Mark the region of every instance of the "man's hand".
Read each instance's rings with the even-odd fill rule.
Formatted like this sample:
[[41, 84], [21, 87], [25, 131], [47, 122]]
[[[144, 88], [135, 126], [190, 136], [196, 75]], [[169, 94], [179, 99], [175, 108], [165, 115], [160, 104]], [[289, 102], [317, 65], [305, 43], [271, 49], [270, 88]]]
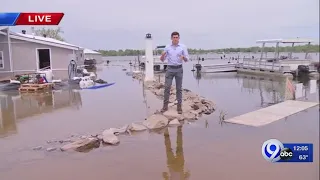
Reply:
[[186, 62], [187, 62], [187, 60], [182, 54], [180, 57], [181, 61], [182, 60]]
[[167, 53], [165, 51], [163, 52], [162, 53], [160, 59], [162, 62], [165, 60], [165, 57]]

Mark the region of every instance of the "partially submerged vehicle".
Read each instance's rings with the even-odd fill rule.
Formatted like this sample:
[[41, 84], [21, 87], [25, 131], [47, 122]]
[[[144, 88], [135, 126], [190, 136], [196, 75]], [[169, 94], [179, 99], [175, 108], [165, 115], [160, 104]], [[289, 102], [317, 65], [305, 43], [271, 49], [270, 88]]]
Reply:
[[84, 61], [84, 65], [86, 69], [95, 69], [96, 67], [96, 63], [97, 65], [96, 60], [97, 59], [85, 59]]

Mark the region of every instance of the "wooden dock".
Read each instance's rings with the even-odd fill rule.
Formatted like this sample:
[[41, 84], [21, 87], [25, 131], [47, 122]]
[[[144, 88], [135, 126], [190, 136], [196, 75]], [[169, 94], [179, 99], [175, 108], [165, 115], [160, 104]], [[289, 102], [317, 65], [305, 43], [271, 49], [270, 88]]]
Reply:
[[244, 125], [257, 127], [266, 125], [271, 123], [285, 118], [289, 116], [305, 110], [312, 107], [319, 105], [319, 103], [317, 102], [308, 102], [302, 101], [288, 100], [281, 103], [277, 104], [261, 109], [241, 115], [224, 121], [225, 122]]
[[[239, 64], [237, 63], [227, 63], [223, 64], [213, 64], [201, 65], [201, 72], [209, 73], [213, 73], [228, 72], [235, 72], [237, 71], [236, 66]], [[194, 64], [193, 67], [196, 68], [196, 64]]]
[[52, 90], [53, 84], [54, 83], [47, 83], [43, 84], [21, 84], [20, 88], [19, 89], [20, 92], [35, 92], [47, 90]]

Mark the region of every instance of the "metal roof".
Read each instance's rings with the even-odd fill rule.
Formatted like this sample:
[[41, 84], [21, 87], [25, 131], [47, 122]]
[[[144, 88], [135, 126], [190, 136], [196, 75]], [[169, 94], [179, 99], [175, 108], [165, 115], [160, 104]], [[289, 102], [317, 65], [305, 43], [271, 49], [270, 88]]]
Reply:
[[259, 43], [310, 43], [314, 42], [314, 41], [310, 39], [298, 38], [295, 38], [291, 39], [274, 39], [258, 40], [255, 42]]
[[94, 51], [90, 49], [84, 49], [84, 54], [102, 54], [96, 51]]
[[80, 48], [79, 46], [72, 44], [61, 41], [51, 38], [47, 37], [39, 36], [28, 34], [17, 33], [11, 32], [12, 35], [15, 35], [31, 39], [33, 39], [41, 41], [53, 43], [62, 45], [74, 47], [78, 47]]
[[[84, 49], [79, 46], [75, 45], [65, 42], [57, 40], [52, 38], [39, 36], [28, 34], [17, 33], [10, 31], [10, 38], [24, 41], [33, 42], [35, 43], [47, 45], [57, 47], [76, 50], [82, 49]], [[7, 35], [7, 33], [3, 32], [0, 31], [0, 34]]]

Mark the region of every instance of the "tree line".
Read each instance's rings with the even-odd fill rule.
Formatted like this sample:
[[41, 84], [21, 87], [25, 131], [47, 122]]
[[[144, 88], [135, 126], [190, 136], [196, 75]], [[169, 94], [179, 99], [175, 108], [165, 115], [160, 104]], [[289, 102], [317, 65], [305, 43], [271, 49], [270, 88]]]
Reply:
[[[240, 52], [245, 53], [254, 53], [261, 52], [261, 47], [255, 46], [254, 47], [240, 48], [234, 48], [214, 49], [188, 49], [189, 54], [198, 54], [217, 53], [236, 53]], [[134, 56], [143, 55], [145, 54], [144, 50], [126, 49], [124, 50], [96, 50], [99, 52], [104, 56]], [[284, 47], [279, 47], [279, 51], [282, 52], [320, 52], [320, 46], [318, 45], [310, 45], [308, 48], [308, 45], [300, 45], [292, 47], [290, 46]], [[275, 47], [265, 47], [263, 52], [273, 52], [275, 51]], [[157, 54], [161, 54], [162, 50], [157, 50]]]

